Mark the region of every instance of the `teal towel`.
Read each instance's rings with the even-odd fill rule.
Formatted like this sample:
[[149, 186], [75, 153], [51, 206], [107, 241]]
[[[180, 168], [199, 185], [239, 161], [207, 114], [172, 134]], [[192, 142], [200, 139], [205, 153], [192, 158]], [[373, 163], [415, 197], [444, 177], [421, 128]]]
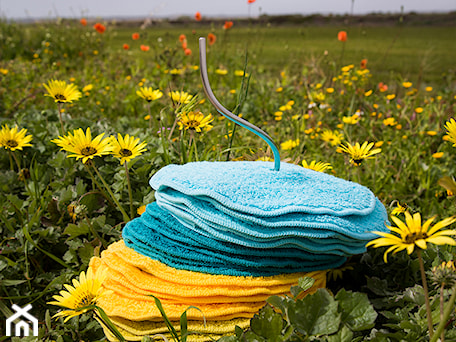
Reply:
[[127, 223], [122, 232], [122, 236], [126, 245], [139, 253], [160, 261], [174, 268], [214, 274], [221, 274], [239, 276], [265, 276], [297, 272], [308, 272], [316, 270], [322, 270], [337, 267], [346, 261], [345, 257], [333, 255], [320, 255], [306, 252], [301, 249], [267, 249], [259, 250], [219, 241], [212, 238], [203, 236], [183, 226], [166, 210], [161, 209], [156, 203], [147, 205], [145, 214]]

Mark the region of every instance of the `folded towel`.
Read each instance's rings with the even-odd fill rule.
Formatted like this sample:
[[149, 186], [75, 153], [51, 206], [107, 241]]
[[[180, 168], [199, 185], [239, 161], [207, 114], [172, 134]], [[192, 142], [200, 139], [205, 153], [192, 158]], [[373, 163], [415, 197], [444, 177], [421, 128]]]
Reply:
[[270, 217], [292, 213], [327, 214], [336, 216], [355, 215], [366, 215], [372, 212], [376, 205], [376, 198], [369, 189], [356, 183], [347, 181], [321, 172], [317, 172], [297, 165], [281, 162], [280, 171], [274, 171], [272, 162], [195, 162], [182, 165], [169, 165], [159, 170], [150, 180], [150, 185], [156, 190], [161, 191], [167, 188], [171, 188], [185, 195], [202, 197], [203, 200], [210, 202], [219, 210], [227, 208], [247, 214], [264, 217]]
[[199, 320], [204, 316], [207, 320], [227, 320], [235, 318], [250, 318], [264, 305], [266, 298], [274, 294], [279, 295], [288, 294], [290, 287], [297, 284], [299, 277], [310, 276], [315, 279], [315, 283], [309, 293], [313, 292], [318, 288], [325, 286], [326, 272], [299, 273], [269, 277], [235, 277], [205, 274], [174, 269], [135, 252], [125, 246], [121, 241], [109, 246], [107, 250], [102, 252], [101, 257], [93, 257], [89, 263], [95, 272], [99, 267], [107, 269], [107, 276], [103, 286], [111, 291], [101, 297], [98, 303], [110, 317], [118, 317], [135, 321], [151, 321], [160, 322], [162, 318], [152, 295], [160, 299], [167, 315], [172, 320], [179, 320], [180, 315], [191, 305], [196, 305], [202, 312], [193, 309], [188, 312], [188, 318]]
[[[205, 326], [204, 321], [188, 321], [187, 326], [189, 334], [187, 340], [189, 342], [207, 342], [217, 340], [224, 336], [234, 335], [235, 326], [245, 329], [249, 327], [250, 322], [250, 318], [240, 318], [226, 321], [207, 321]], [[142, 337], [147, 336], [153, 336], [157, 334], [164, 335], [169, 341], [173, 340], [167, 328], [163, 322], [140, 321], [140, 322], [128, 320], [117, 317], [110, 317], [110, 319], [125, 339], [129, 341], [141, 341]], [[109, 341], [116, 342], [118, 341], [101, 321], [100, 322]], [[176, 331], [180, 334], [180, 322], [175, 320], [172, 324]], [[158, 341], [161, 339], [157, 337]]]
[[[207, 321], [205, 325], [203, 320], [199, 321], [193, 321], [191, 320], [187, 322], [187, 327], [189, 332], [196, 332], [203, 335], [210, 334], [225, 335], [234, 333], [235, 326], [238, 326], [244, 329], [249, 327], [250, 319], [248, 318], [240, 318], [226, 321]], [[111, 321], [118, 327], [128, 332], [132, 336], [141, 336], [168, 333], [168, 330], [166, 326], [163, 322], [139, 321], [128, 320], [120, 317], [110, 317]], [[180, 321], [171, 321], [172, 324], [176, 331], [180, 332]]]
[[216, 208], [212, 202], [206, 201], [197, 196], [189, 196], [169, 188], [165, 188], [156, 192], [156, 200], [159, 206], [164, 207], [179, 218], [192, 217], [192, 221], [198, 226], [204, 226], [219, 227], [223, 231], [227, 231], [253, 238], [258, 238], [259, 241], [264, 240], [279, 239], [285, 237], [329, 238], [331, 237], [347, 242], [362, 240], [363, 245], [377, 236], [371, 231], [386, 231], [385, 222], [388, 218], [384, 205], [376, 198], [373, 212], [366, 215], [354, 215], [338, 216], [323, 214], [291, 213], [267, 218], [250, 214], [246, 214], [224, 207]]
[[[147, 210], [142, 216], [131, 221], [124, 227], [122, 234], [125, 244], [139, 253], [160, 261], [175, 268], [214, 274], [223, 274], [237, 276], [266, 276], [284, 273], [307, 272], [338, 267], [347, 260], [337, 252], [332, 253], [337, 255], [319, 255], [295, 249], [291, 249], [286, 253], [283, 248], [276, 256], [271, 250], [264, 249], [249, 253], [252, 249], [229, 243], [218, 244], [222, 249], [213, 249], [218, 243], [193, 231], [193, 236], [189, 237], [187, 228], [181, 224], [167, 211], [153, 203], [147, 206]], [[329, 240], [326, 247], [321, 249], [329, 249], [333, 246]], [[313, 245], [314, 241], [308, 239], [307, 245]], [[317, 248], [308, 247], [312, 252]]]

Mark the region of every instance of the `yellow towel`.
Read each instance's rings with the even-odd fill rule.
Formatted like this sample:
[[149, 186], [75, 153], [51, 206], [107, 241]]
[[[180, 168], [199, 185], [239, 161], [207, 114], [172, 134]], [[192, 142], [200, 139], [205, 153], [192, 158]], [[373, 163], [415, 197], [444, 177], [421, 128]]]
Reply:
[[314, 286], [308, 292], [314, 292], [318, 288], [325, 286], [326, 276], [326, 271], [322, 271], [307, 273], [297, 273], [266, 277], [241, 277], [205, 274], [191, 271], [179, 270], [170, 267], [158, 261], [142, 255], [125, 246], [122, 240], [109, 246], [107, 250], [103, 252], [100, 258], [93, 257], [89, 265], [96, 271], [99, 267], [108, 268], [107, 277], [102, 286], [112, 291], [101, 298], [98, 304], [104, 309], [109, 316], [114, 316], [136, 321], [147, 320], [161, 322], [163, 318], [155, 305], [153, 295], [160, 299], [167, 315], [172, 320], [178, 320], [181, 314], [191, 305], [196, 306], [203, 312], [193, 309], [188, 312], [188, 319], [202, 319], [203, 315], [207, 320], [228, 320], [234, 318], [250, 318], [265, 304], [265, 300], [270, 296], [288, 294], [290, 287], [297, 284], [299, 277], [310, 276], [316, 280]]
[[[238, 326], [243, 329], [249, 328], [250, 323], [250, 319], [243, 318], [225, 321], [208, 321], [206, 325], [204, 325], [203, 321], [188, 321], [188, 331], [198, 333], [189, 335], [190, 340], [197, 338], [199, 341], [204, 340], [210, 340], [210, 337], [215, 338], [219, 338], [226, 335], [230, 335], [234, 334], [235, 326]], [[144, 336], [152, 336], [156, 334], [163, 334], [171, 340], [168, 330], [164, 322], [154, 322], [146, 321], [136, 322], [117, 317], [111, 317], [111, 320], [119, 331], [127, 340], [138, 341]], [[103, 326], [105, 333], [111, 341], [118, 341], [110, 333], [108, 329]], [[180, 322], [171, 322], [176, 331], [180, 332]]]

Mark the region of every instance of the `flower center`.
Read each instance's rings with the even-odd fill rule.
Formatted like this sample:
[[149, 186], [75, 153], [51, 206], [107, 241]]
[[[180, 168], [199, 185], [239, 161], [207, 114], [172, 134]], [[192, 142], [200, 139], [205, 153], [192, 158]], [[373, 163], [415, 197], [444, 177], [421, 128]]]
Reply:
[[95, 301], [95, 296], [88, 294], [84, 296], [80, 299], [80, 301], [75, 309], [80, 309], [93, 304]]
[[87, 146], [81, 149], [81, 154], [85, 156], [89, 156], [93, 155], [97, 153], [97, 150], [93, 147], [91, 146]]
[[362, 158], [360, 159], [353, 159], [353, 163], [358, 166], [362, 163], [363, 159]]
[[6, 145], [11, 148], [14, 148], [18, 146], [18, 142], [16, 140], [10, 139], [12, 140], [7, 140]]
[[426, 232], [412, 232], [414, 233], [407, 234], [405, 237], [405, 243], [410, 244], [411, 244], [418, 240], [428, 238], [428, 236]]
[[62, 94], [55, 94], [54, 96], [56, 100], [60, 101], [58, 102], [63, 102], [67, 100], [65, 96]]
[[124, 148], [120, 150], [119, 153], [122, 157], [128, 157], [132, 155], [133, 154], [131, 150]]
[[195, 128], [199, 126], [200, 124], [200, 122], [196, 120], [190, 120], [187, 122], [187, 126], [190, 128]]

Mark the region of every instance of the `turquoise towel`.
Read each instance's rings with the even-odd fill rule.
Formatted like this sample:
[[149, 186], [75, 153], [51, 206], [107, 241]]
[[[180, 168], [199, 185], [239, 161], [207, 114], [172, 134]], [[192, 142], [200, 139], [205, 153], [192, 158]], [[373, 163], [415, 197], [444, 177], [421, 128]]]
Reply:
[[327, 174], [307, 169], [297, 165], [282, 162], [280, 171], [274, 171], [272, 162], [195, 162], [182, 165], [169, 165], [159, 170], [150, 180], [150, 184], [156, 191], [162, 191], [167, 188], [171, 188], [185, 195], [201, 197], [205, 200], [213, 202], [217, 209], [226, 208], [247, 214], [264, 217], [272, 217], [292, 213], [326, 214], [335, 216], [356, 215], [366, 215], [372, 212], [376, 206], [376, 198], [369, 189], [356, 183], [347, 181]]
[[268, 239], [275, 239], [283, 237], [292, 237], [303, 236], [311, 238], [325, 238], [334, 237], [349, 242], [355, 242], [360, 241], [364, 244], [377, 236], [370, 231], [386, 231], [385, 223], [387, 216], [386, 210], [377, 198], [375, 210], [368, 215], [359, 216], [355, 215], [343, 216], [322, 215], [299, 213], [292, 213], [279, 216], [265, 218], [246, 214], [224, 208], [217, 209], [214, 205], [214, 201], [206, 201], [206, 198], [185, 195], [169, 188], [156, 192], [156, 200], [159, 205], [168, 209], [177, 217], [183, 218], [191, 215], [193, 222], [199, 226], [207, 225], [220, 227], [221, 229], [254, 238]]
[[126, 245], [139, 253], [160, 261], [172, 267], [205, 273], [241, 276], [265, 276], [297, 272], [304, 272], [327, 269], [339, 266], [346, 261], [345, 257], [330, 255], [317, 255], [297, 249], [255, 250], [201, 236], [183, 226], [168, 212], [158, 207], [155, 203], [148, 205], [146, 211], [142, 216], [131, 221], [124, 227], [122, 234]]
[[195, 218], [180, 211], [178, 216], [174, 214], [174, 209], [172, 206], [164, 205], [163, 208], [174, 215], [175, 218], [184, 226], [189, 229], [193, 230], [199, 234], [215, 239], [228, 242], [236, 245], [253, 248], [262, 249], [285, 248], [298, 248], [318, 255], [329, 254], [344, 256], [349, 256], [362, 253], [366, 250], [365, 243], [356, 242], [356, 241], [345, 243], [338, 239], [329, 237], [327, 238], [288, 237], [285, 236], [273, 239], [254, 238], [236, 234], [231, 231], [220, 229], [220, 227], [207, 225], [204, 223], [195, 224]]

